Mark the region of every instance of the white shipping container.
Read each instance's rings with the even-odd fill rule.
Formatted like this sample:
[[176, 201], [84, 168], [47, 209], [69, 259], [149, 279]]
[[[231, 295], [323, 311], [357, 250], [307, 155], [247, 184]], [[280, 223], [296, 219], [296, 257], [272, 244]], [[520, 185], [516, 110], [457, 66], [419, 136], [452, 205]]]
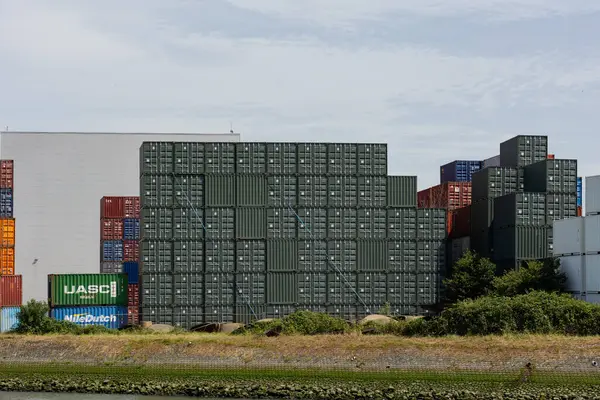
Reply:
[[598, 293], [588, 293], [586, 294], [582, 294], [577, 297], [575, 297], [593, 304], [600, 304], [600, 294]]
[[587, 254], [592, 253], [596, 253], [600, 252], [600, 215], [593, 215], [584, 217], [584, 252]]
[[584, 217], [577, 217], [566, 219], [553, 221], [553, 255], [556, 256], [582, 254], [584, 251]]
[[596, 293], [600, 292], [600, 255], [596, 254], [597, 255], [585, 255], [584, 258], [585, 283], [584, 284], [585, 292], [590, 293], [596, 292]]
[[585, 202], [586, 216], [589, 215], [600, 214], [600, 175], [595, 176], [589, 176], [585, 178]]
[[451, 259], [452, 265], [458, 261], [466, 251], [470, 249], [470, 237], [465, 237], [459, 238], [451, 240]]
[[576, 256], [568, 256], [560, 258], [560, 271], [566, 274], [567, 278], [566, 286], [566, 290], [570, 292], [581, 292], [583, 288], [582, 274], [583, 270], [583, 265], [584, 257], [578, 255]]
[[492, 167], [499, 167], [500, 165], [500, 155], [496, 155], [483, 161], [483, 168]]

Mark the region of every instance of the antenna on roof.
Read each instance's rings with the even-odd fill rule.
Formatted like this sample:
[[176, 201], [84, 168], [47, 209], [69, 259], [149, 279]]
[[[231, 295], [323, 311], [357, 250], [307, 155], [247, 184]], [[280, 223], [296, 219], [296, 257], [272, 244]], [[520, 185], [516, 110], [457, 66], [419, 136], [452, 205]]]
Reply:
[[230, 120], [230, 133], [233, 134], [234, 132], [232, 123]]

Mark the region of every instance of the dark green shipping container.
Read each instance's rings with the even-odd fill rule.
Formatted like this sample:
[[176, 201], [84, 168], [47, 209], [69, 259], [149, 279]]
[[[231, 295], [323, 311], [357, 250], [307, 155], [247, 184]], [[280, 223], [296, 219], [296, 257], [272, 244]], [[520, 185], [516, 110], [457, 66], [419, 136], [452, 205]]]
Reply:
[[329, 264], [327, 250], [327, 242], [320, 240], [306, 240], [297, 242], [297, 249], [298, 253], [297, 264], [298, 271], [303, 272], [327, 272], [329, 268]]
[[140, 182], [141, 185], [140, 190], [141, 208], [151, 207], [173, 207], [174, 203], [174, 181], [172, 176], [164, 175], [147, 174], [141, 177]]
[[342, 272], [346, 273], [349, 272], [355, 272], [357, 269], [357, 241], [353, 240], [329, 240], [327, 243], [328, 271], [333, 271], [337, 273]]
[[298, 208], [297, 213], [299, 219], [298, 224], [298, 238], [303, 239], [310, 240], [325, 239], [327, 236], [328, 225], [327, 224], [327, 210], [323, 208]]
[[416, 240], [392, 240], [387, 243], [388, 249], [388, 267], [390, 272], [395, 273], [416, 273], [417, 267], [417, 244]]
[[358, 202], [358, 181], [356, 176], [330, 176], [328, 179], [328, 184], [327, 188], [328, 192], [328, 207], [356, 207]]
[[329, 304], [352, 305], [367, 301], [367, 299], [360, 296], [357, 290], [357, 273], [342, 272], [344, 273], [328, 273], [328, 293], [327, 300]]
[[191, 175], [189, 176], [176, 176], [174, 180], [174, 200], [173, 202], [175, 207], [190, 208], [199, 208], [204, 206], [204, 176], [200, 175]]
[[304, 175], [325, 175], [327, 172], [327, 145], [324, 143], [302, 143], [297, 146], [298, 160], [298, 173]]
[[485, 199], [491, 199], [515, 192], [519, 191], [519, 173], [516, 168], [500, 167], [487, 167], [474, 173], [472, 177], [472, 201], [474, 202]]
[[235, 272], [236, 266], [236, 256], [235, 241], [231, 240], [212, 240], [210, 241], [206, 241], [204, 247], [205, 257], [205, 267], [204, 269], [206, 273], [231, 273]]
[[50, 307], [61, 306], [105, 305], [127, 305], [128, 285], [127, 274], [50, 274], [48, 277], [48, 293]]
[[417, 273], [443, 273], [446, 266], [446, 242], [442, 240], [419, 240], [417, 243]]
[[546, 194], [546, 224], [551, 226], [555, 220], [573, 218], [577, 216], [577, 194], [565, 193], [558, 194]]
[[298, 205], [306, 207], [323, 207], [327, 206], [328, 196], [328, 180], [326, 176], [300, 176], [298, 179]]
[[494, 200], [494, 229], [497, 229], [512, 226], [539, 226], [546, 225], [546, 195], [543, 193], [529, 192], [514, 193], [499, 197]]
[[328, 158], [328, 174], [333, 175], [357, 175], [357, 145], [348, 143], [331, 143], [327, 144]]
[[238, 207], [265, 207], [267, 203], [268, 188], [267, 187], [267, 180], [265, 176], [257, 175], [236, 175], [236, 202]]
[[[169, 273], [173, 272], [174, 261], [173, 252], [173, 244], [181, 242], [175, 242], [164, 240], [145, 240], [140, 242], [140, 271], [143, 273]], [[183, 257], [182, 253], [177, 253], [177, 257]], [[199, 268], [202, 268], [202, 264], [200, 264]], [[175, 263], [175, 265], [180, 265], [179, 263]]]
[[386, 271], [388, 267], [388, 242], [384, 240], [359, 240], [357, 243], [357, 270], [361, 272], [378, 271]]
[[236, 239], [265, 239], [267, 236], [266, 209], [262, 208], [236, 208], [235, 213], [236, 234]]
[[235, 279], [236, 284], [235, 293], [235, 304], [266, 304], [266, 298], [265, 294], [266, 290], [266, 275], [263, 273], [237, 273]]
[[277, 175], [275, 176], [269, 176], [267, 180], [267, 187], [268, 191], [267, 206], [272, 207], [294, 207], [298, 204], [297, 193], [297, 176], [289, 176]]
[[294, 210], [289, 208], [269, 208], [267, 211], [267, 239], [293, 239], [297, 238], [297, 233], [299, 222]]
[[272, 174], [288, 174], [292, 175], [297, 173], [297, 143], [267, 143], [267, 173]]
[[173, 174], [173, 143], [167, 142], [143, 142], [140, 149], [140, 175], [153, 174]]
[[266, 243], [266, 249], [267, 255], [266, 260], [268, 272], [279, 272], [283, 271], [288, 272], [294, 272], [298, 270], [298, 248], [299, 242], [294, 239], [286, 239], [284, 240], [268, 240]]
[[205, 176], [205, 191], [204, 202], [207, 207], [232, 207], [236, 205], [236, 176], [232, 174], [230, 175], [209, 175]]
[[494, 260], [525, 259], [540, 259], [548, 257], [548, 229], [553, 229], [545, 226], [518, 226], [499, 229], [494, 229], [493, 236]]
[[174, 311], [171, 306], [144, 306], [140, 308], [141, 312], [141, 321], [151, 322], [155, 324], [162, 324], [173, 325], [174, 322], [173, 317]]
[[262, 174], [266, 173], [267, 147], [265, 143], [257, 143], [249, 142], [247, 143], [236, 143], [236, 157], [237, 161], [236, 172], [239, 174]]
[[358, 210], [358, 229], [357, 236], [359, 239], [372, 240], [385, 239], [387, 234], [387, 210], [383, 208], [362, 208]]
[[160, 274], [143, 272], [140, 278], [140, 301], [142, 306], [172, 306], [174, 298], [173, 293], [174, 295], [173, 275], [161, 273]]
[[259, 272], [262, 273], [266, 272], [266, 242], [263, 240], [238, 240], [236, 243], [236, 272], [241, 273]]
[[387, 207], [417, 207], [417, 176], [387, 176]]
[[205, 220], [204, 222], [206, 231], [205, 232], [206, 239], [210, 240], [231, 239], [235, 239], [235, 209], [231, 208], [207, 208], [205, 211]]
[[417, 239], [432, 240], [444, 240], [447, 235], [447, 231], [446, 220], [447, 214], [445, 209], [434, 208], [417, 209]]
[[225, 305], [234, 304], [235, 279], [234, 274], [228, 273], [207, 273], [204, 277], [205, 292], [204, 301], [205, 305]]
[[478, 254], [483, 257], [491, 258], [494, 244], [493, 239], [495, 231], [491, 229], [487, 228], [488, 229], [476, 230], [472, 230], [470, 238], [470, 245], [472, 250]]
[[471, 205], [470, 211], [471, 213], [470, 219], [471, 223], [471, 232], [479, 232], [488, 229], [492, 229], [492, 225], [494, 220], [494, 199], [484, 199], [482, 200], [474, 201]]
[[296, 304], [298, 301], [298, 286], [297, 273], [279, 272], [267, 273], [267, 304]]
[[[184, 209], [173, 209], [172, 213], [173, 217], [172, 223], [173, 233], [173, 238], [182, 240], [202, 240], [204, 237], [205, 231], [204, 233], [205, 226], [203, 226], [204, 222], [204, 210], [192, 208], [194, 209], [182, 208]], [[165, 226], [171, 221], [165, 220], [167, 221], [161, 221]]]
[[185, 329], [190, 329], [194, 327], [202, 324], [205, 322], [204, 311], [204, 307], [200, 305], [186, 305], [182, 306], [177, 306], [173, 307], [173, 322], [174, 326], [179, 327]]
[[206, 174], [234, 174], [236, 171], [235, 143], [216, 143], [204, 143], [205, 155], [204, 153], [205, 161], [205, 165], [204, 169]]
[[560, 193], [568, 193], [577, 194], [577, 160], [552, 159], [546, 160], [530, 165], [525, 168], [525, 190], [535, 192]]
[[175, 174], [186, 175], [199, 175], [205, 173], [205, 160], [204, 155], [205, 145], [204, 143], [184, 142], [177, 142], [173, 144], [174, 158], [174, 170]]
[[358, 166], [357, 171], [358, 175], [377, 176], [387, 177], [387, 144], [383, 143], [381, 144], [358, 144], [357, 148], [358, 158]]
[[143, 208], [141, 211], [140, 228], [141, 240], [150, 240], [157, 239], [168, 240], [172, 239], [174, 235], [173, 228], [173, 210], [169, 208]]
[[512, 168], [523, 167], [547, 159], [548, 153], [548, 137], [535, 135], [518, 135], [500, 144], [500, 165], [503, 167], [514, 167]]
[[[200, 273], [204, 272], [204, 242], [200, 241], [172, 241], [173, 255], [173, 272], [178, 273]], [[165, 260], [161, 263], [168, 266], [172, 262], [165, 256]], [[157, 254], [165, 254], [162, 251]]]
[[327, 211], [327, 239], [355, 239], [357, 236], [357, 210], [350, 208], [329, 208]]
[[387, 223], [388, 227], [386, 235], [388, 239], [416, 239], [417, 235], [417, 211], [416, 207], [405, 207], [403, 208], [389, 208], [387, 211]]
[[326, 303], [327, 295], [327, 274], [323, 273], [306, 272], [297, 274], [298, 284], [298, 300], [300, 305], [323, 305]]
[[175, 274], [173, 277], [173, 284], [174, 286], [173, 293], [174, 298], [173, 305], [188, 306], [202, 305], [204, 298], [204, 275], [201, 273], [187, 273], [183, 274]]
[[[373, 304], [382, 305], [387, 301], [387, 275], [383, 272], [363, 272], [357, 274], [357, 290], [360, 297], [367, 305]], [[378, 309], [371, 311], [374, 312], [378, 312]]]
[[383, 176], [361, 176], [357, 178], [358, 188], [358, 207], [386, 207], [387, 199], [387, 177]]

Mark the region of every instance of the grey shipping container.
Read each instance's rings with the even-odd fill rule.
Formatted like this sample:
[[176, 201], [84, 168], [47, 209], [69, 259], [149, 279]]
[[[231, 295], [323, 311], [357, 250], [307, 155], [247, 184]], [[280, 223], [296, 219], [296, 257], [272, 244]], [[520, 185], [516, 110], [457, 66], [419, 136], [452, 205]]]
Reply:
[[328, 273], [328, 291], [327, 302], [331, 304], [342, 304], [351, 305], [358, 304], [365, 301], [359, 294], [357, 290], [357, 277], [356, 273], [343, 272], [341, 273]]
[[323, 304], [321, 305], [314, 304], [310, 305], [298, 305], [296, 308], [297, 311], [308, 311], [318, 313], [327, 313], [327, 307]]
[[275, 176], [269, 176], [267, 181], [268, 191], [267, 206], [272, 207], [294, 207], [298, 204], [297, 195], [297, 176], [283, 176], [277, 175]]
[[265, 239], [267, 235], [267, 227], [266, 218], [267, 213], [265, 208], [236, 208], [235, 213], [235, 220], [236, 228], [235, 233], [236, 239]]
[[313, 305], [311, 304], [321, 305], [325, 304], [327, 299], [327, 274], [323, 273], [314, 273], [309, 272], [305, 273], [300, 273], [297, 275], [298, 283], [298, 303], [304, 305]]
[[331, 305], [327, 306], [327, 313], [332, 316], [343, 319], [349, 321], [356, 321], [358, 318], [358, 313], [357, 306], [353, 305], [343, 304], [339, 304], [337, 305]]
[[236, 266], [236, 257], [235, 241], [231, 240], [214, 240], [205, 242], [205, 273], [231, 273], [235, 272]]
[[356, 207], [358, 200], [358, 181], [356, 176], [341, 176], [330, 176], [328, 179], [328, 206], [333, 207]]
[[204, 143], [177, 142], [173, 144], [174, 152], [174, 170], [175, 174], [188, 175], [199, 175], [204, 173], [205, 160]]
[[283, 318], [295, 312], [296, 311], [296, 307], [292, 305], [282, 304], [277, 304], [275, 305], [267, 305], [267, 318]]
[[328, 193], [328, 179], [324, 176], [300, 176], [298, 179], [298, 205], [308, 207], [324, 207], [327, 205]]
[[206, 305], [204, 309], [205, 319], [205, 323], [230, 323], [234, 322], [234, 305], [221, 304], [217, 305]]
[[260, 175], [236, 175], [236, 202], [238, 207], [265, 207], [267, 203], [268, 188], [267, 183], [267, 177]]
[[173, 325], [174, 322], [173, 317], [174, 311], [171, 306], [142, 306], [141, 309], [141, 321], [151, 322], [154, 324], [162, 324]]
[[528, 192], [524, 193], [514, 193], [499, 197], [494, 200], [494, 220], [493, 225], [495, 229], [511, 226], [539, 226], [546, 225], [546, 195], [543, 193]]
[[200, 241], [172, 241], [173, 253], [173, 271], [176, 273], [200, 273], [204, 272], [204, 242]]
[[205, 235], [207, 240], [228, 239], [235, 239], [235, 210], [231, 208], [207, 208], [205, 211]]
[[518, 226], [499, 229], [494, 229], [493, 236], [494, 259], [498, 261], [510, 259], [539, 259], [548, 257], [548, 229], [553, 229], [545, 226]]
[[140, 261], [141, 259], [140, 271], [147, 273], [171, 273], [173, 270], [173, 242], [162, 240], [145, 240], [140, 243]]
[[186, 273], [184, 274], [177, 274], [173, 275], [174, 293], [174, 305], [203, 305], [204, 287], [204, 275], [201, 273]]
[[297, 174], [297, 143], [267, 143], [267, 173], [272, 174]]
[[387, 144], [383, 143], [381, 144], [358, 144], [357, 149], [358, 154], [357, 173], [360, 175], [380, 176], [387, 177]]
[[302, 143], [297, 146], [298, 158], [298, 173], [306, 175], [323, 175], [327, 173], [327, 145], [323, 143]]
[[417, 276], [417, 305], [423, 306], [424, 305], [433, 305], [439, 302], [440, 282], [440, 275], [435, 273], [418, 273]]
[[357, 237], [360, 239], [385, 239], [387, 235], [387, 211], [382, 208], [363, 208], [358, 210], [358, 214]]
[[266, 310], [267, 306], [263, 304], [237, 304], [235, 307], [234, 322], [239, 323], [248, 324], [255, 321], [267, 318]]
[[472, 233], [481, 231], [487, 229], [492, 229], [493, 225], [494, 217], [494, 199], [484, 199], [478, 201], [472, 202], [470, 210], [471, 214], [470, 218], [471, 224], [471, 229]]
[[262, 240], [238, 240], [236, 243], [236, 272], [243, 273], [259, 272], [261, 273], [266, 272], [266, 243]]
[[573, 218], [577, 216], [577, 194], [565, 193], [558, 194], [546, 194], [546, 225], [552, 225], [554, 220]]
[[393, 240], [388, 242], [388, 267], [390, 272], [397, 273], [416, 273], [417, 265], [417, 244], [416, 240]]
[[284, 240], [268, 240], [266, 243], [267, 258], [266, 256], [267, 270], [269, 272], [295, 272], [298, 268], [298, 241], [291, 239], [286, 239]]
[[114, 274], [118, 274], [123, 273], [123, 262], [102, 262], [100, 266], [100, 273]]
[[387, 207], [417, 207], [417, 176], [387, 176]]
[[417, 211], [416, 207], [406, 207], [404, 208], [391, 208], [387, 210], [387, 238], [392, 239], [416, 239], [417, 233]]
[[[369, 304], [384, 304], [387, 300], [387, 276], [385, 273], [377, 272], [363, 272], [357, 274], [357, 290], [364, 303]], [[377, 313], [377, 310], [373, 311]]]
[[153, 174], [173, 174], [173, 144], [168, 142], [145, 142], [141, 144], [140, 155], [140, 175]]
[[299, 218], [298, 225], [298, 238], [310, 240], [325, 239], [327, 236], [327, 210], [323, 208], [301, 208], [297, 210], [297, 217]]
[[519, 191], [518, 172], [517, 168], [499, 167], [487, 167], [474, 173], [472, 177], [472, 203], [484, 199], [491, 199], [515, 192]]
[[328, 266], [330, 271], [340, 272], [347, 272], [351, 271], [355, 272], [357, 269], [357, 242], [354, 240], [328, 240], [327, 244]]
[[174, 201], [174, 180], [172, 176], [166, 175], [152, 175], [148, 174], [141, 177], [140, 182], [140, 199], [142, 208], [149, 207], [173, 207]]
[[331, 143], [327, 145], [328, 170], [328, 174], [333, 175], [356, 175], [357, 171], [357, 144], [352, 144]]
[[236, 280], [235, 303], [238, 304], [265, 304], [266, 302], [265, 290], [266, 280], [266, 275], [263, 273], [236, 273]]
[[392, 316], [416, 316], [417, 314], [417, 308], [415, 305], [399, 304], [397, 305], [391, 305], [391, 309], [390, 311]]
[[236, 157], [237, 161], [236, 172], [239, 174], [262, 174], [266, 173], [267, 147], [265, 143], [257, 143], [248, 142], [244, 143], [236, 143]]
[[298, 262], [297, 267], [299, 272], [326, 272], [329, 268], [327, 250], [327, 241], [312, 240], [298, 241]]
[[357, 209], [341, 208], [331, 208], [327, 210], [327, 238], [332, 239], [355, 239], [357, 236]]
[[140, 222], [141, 232], [141, 239], [173, 239], [173, 210], [169, 208], [145, 208], [141, 210], [141, 218]]
[[236, 172], [235, 151], [235, 143], [205, 143], [205, 172], [208, 174], [233, 174]]
[[443, 273], [446, 267], [446, 242], [439, 240], [419, 240], [417, 243], [417, 273]]
[[357, 243], [357, 270], [362, 272], [375, 271], [386, 271], [388, 266], [388, 242], [383, 240], [359, 240]]
[[205, 175], [204, 202], [206, 207], [232, 207], [236, 205], [236, 176], [232, 174], [228, 175]]
[[535, 135], [518, 135], [500, 144], [500, 165], [504, 167], [523, 167], [536, 162], [547, 159], [548, 151], [548, 137]]
[[[204, 210], [200, 209], [192, 209], [184, 208], [182, 209], [173, 209], [173, 222], [172, 220], [173, 238], [176, 239], [201, 240], [204, 238], [205, 221], [204, 216]], [[168, 223], [166, 220], [164, 224]]]
[[493, 253], [492, 253], [494, 246], [494, 230], [487, 228], [480, 230], [472, 230], [470, 238], [471, 249], [482, 257], [492, 258]]
[[417, 209], [417, 239], [436, 240], [445, 240], [447, 235], [446, 216], [447, 214], [445, 209], [436, 208]]
[[200, 175], [191, 175], [189, 176], [176, 176], [174, 179], [174, 206], [185, 208], [199, 208], [204, 206], [204, 176]]
[[387, 282], [388, 294], [387, 301], [391, 304], [416, 304], [417, 298], [417, 287], [416, 283], [417, 279], [417, 275], [413, 273], [391, 273], [387, 275]]
[[383, 176], [361, 176], [357, 178], [358, 190], [358, 198], [357, 203], [358, 207], [387, 207], [387, 177]]
[[203, 324], [205, 322], [204, 313], [204, 307], [200, 305], [188, 305], [184, 306], [177, 306], [173, 307], [173, 318], [174, 326], [183, 328], [184, 329], [190, 329], [199, 325]]
[[141, 276], [140, 283], [141, 281], [141, 291], [140, 293], [141, 297], [140, 301], [142, 306], [171, 306], [173, 303], [173, 275], [169, 274], [152, 274], [144, 272]]
[[235, 284], [234, 279], [234, 275], [230, 273], [208, 273], [204, 275], [205, 294], [204, 301], [206, 305], [226, 305], [234, 303], [234, 288]]
[[298, 301], [298, 289], [297, 274], [289, 272], [273, 272], [267, 274], [267, 304], [296, 304]]
[[552, 159], [538, 162], [525, 167], [525, 190], [533, 192], [562, 193], [569, 193], [576, 194], [577, 190], [577, 160]]
[[267, 239], [289, 239], [297, 237], [297, 225], [299, 222], [293, 209], [287, 208], [269, 208], [267, 211]]

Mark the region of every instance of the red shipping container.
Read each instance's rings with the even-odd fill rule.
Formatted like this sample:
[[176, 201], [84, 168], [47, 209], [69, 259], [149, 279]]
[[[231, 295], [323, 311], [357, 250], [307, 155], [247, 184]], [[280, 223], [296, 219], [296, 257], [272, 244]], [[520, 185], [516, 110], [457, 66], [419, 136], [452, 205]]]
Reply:
[[123, 242], [123, 260], [126, 261], [139, 261], [139, 242], [137, 241], [129, 240]]
[[0, 275], [0, 307], [9, 306], [22, 306], [22, 275]]
[[576, 215], [578, 217], [582, 216], [582, 206], [577, 206]]
[[128, 305], [131, 306], [139, 306], [139, 285], [137, 284], [129, 284], [128, 287]]
[[447, 225], [447, 233], [449, 237], [451, 233], [453, 228], [453, 219], [454, 211], [448, 209], [446, 217]]
[[133, 325], [138, 325], [139, 323], [139, 307], [137, 306], [129, 306], [128, 309], [128, 324]]
[[471, 182], [446, 182], [444, 183], [418, 192], [417, 199], [419, 208], [444, 208], [448, 210], [454, 210], [471, 204], [471, 190], [472, 186]]
[[8, 188], [13, 189], [14, 168], [14, 164], [13, 160], [0, 160], [0, 188]]
[[124, 197], [123, 203], [124, 205], [124, 218], [140, 218], [140, 197]]
[[452, 228], [449, 233], [449, 237], [454, 238], [458, 238], [463, 237], [470, 236], [471, 230], [471, 207], [470, 205], [452, 211]]
[[111, 219], [101, 218], [101, 240], [123, 240], [123, 233], [124, 225], [123, 220], [117, 219]]
[[547, 159], [555, 159], [555, 155], [553, 154], [548, 154]]
[[115, 196], [106, 196], [101, 198], [101, 218], [124, 218], [124, 198]]

